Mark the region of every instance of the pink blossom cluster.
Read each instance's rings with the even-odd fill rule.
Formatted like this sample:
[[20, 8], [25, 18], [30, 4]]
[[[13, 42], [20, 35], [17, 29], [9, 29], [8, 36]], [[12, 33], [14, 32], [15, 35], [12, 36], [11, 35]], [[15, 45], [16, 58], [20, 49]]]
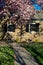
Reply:
[[14, 13], [16, 9], [16, 13], [20, 15], [20, 17], [22, 17], [24, 19], [28, 19], [28, 20], [33, 16], [35, 11], [33, 6], [31, 5], [31, 1], [29, 0], [7, 0], [11, 6], [11, 7], [14, 11]]

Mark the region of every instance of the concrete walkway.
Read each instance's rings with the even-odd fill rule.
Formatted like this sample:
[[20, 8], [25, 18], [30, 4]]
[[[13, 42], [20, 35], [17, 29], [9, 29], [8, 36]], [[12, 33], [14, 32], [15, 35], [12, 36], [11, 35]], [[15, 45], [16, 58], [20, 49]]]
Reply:
[[16, 59], [14, 63], [16, 64], [14, 65], [39, 65], [36, 61], [32, 56], [30, 53], [31, 52], [29, 52], [23, 48], [19, 46], [17, 45], [19, 44], [14, 43], [10, 45], [14, 46], [13, 47], [15, 52], [14, 58], [15, 56], [15, 60]]

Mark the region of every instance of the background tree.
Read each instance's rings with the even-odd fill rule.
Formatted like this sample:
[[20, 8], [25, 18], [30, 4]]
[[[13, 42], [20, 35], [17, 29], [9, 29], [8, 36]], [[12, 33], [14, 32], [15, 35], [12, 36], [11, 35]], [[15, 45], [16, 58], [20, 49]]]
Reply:
[[4, 39], [5, 36], [7, 31], [7, 23], [9, 19], [9, 15], [8, 17], [9, 13], [6, 9], [2, 9], [0, 13], [0, 40]]
[[37, 0], [37, 3], [40, 5], [43, 1], [43, 0]]

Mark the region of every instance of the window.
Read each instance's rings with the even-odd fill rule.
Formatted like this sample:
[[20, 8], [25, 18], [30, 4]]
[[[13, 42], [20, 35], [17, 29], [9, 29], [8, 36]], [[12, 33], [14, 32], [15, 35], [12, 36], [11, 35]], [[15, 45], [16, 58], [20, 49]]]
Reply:
[[34, 31], [39, 32], [39, 24], [37, 23], [32, 23], [34, 24], [30, 24], [30, 31]]
[[29, 32], [29, 24], [27, 24], [26, 27], [26, 32]]
[[27, 24], [26, 27], [26, 32], [33, 32], [31, 31], [39, 32], [39, 23], [30, 23], [32, 24]]
[[7, 27], [7, 31], [14, 32], [16, 27], [15, 24], [11, 25], [13, 24], [9, 24]]

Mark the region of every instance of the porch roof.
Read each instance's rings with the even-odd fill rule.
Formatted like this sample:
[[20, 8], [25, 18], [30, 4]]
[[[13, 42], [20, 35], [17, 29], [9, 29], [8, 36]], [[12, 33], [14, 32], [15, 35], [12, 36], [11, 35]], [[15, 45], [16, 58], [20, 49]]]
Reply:
[[39, 12], [41, 13], [36, 13], [32, 19], [35, 20], [43, 20], [43, 12]]

